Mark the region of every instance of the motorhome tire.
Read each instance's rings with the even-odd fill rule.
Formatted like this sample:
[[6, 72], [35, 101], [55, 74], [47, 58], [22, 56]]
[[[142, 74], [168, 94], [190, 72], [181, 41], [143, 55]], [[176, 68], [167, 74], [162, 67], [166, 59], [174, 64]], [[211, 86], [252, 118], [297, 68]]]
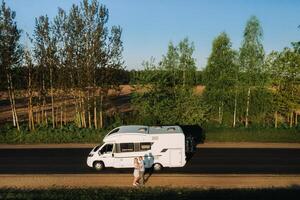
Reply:
[[96, 170], [99, 171], [103, 170], [105, 167], [104, 163], [101, 161], [95, 161], [93, 165]]
[[157, 163], [153, 164], [153, 167], [154, 171], [160, 171], [164, 168], [163, 167], [160, 163]]

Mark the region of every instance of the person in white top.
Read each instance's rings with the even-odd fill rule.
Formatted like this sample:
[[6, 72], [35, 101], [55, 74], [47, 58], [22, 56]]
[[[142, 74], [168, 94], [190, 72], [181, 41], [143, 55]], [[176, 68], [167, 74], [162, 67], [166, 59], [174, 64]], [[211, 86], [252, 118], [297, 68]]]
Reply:
[[142, 185], [144, 185], [144, 179], [145, 167], [144, 163], [145, 164], [142, 156], [140, 156], [139, 159], [139, 183]]
[[134, 158], [134, 170], [133, 174], [134, 176], [133, 182], [133, 186], [137, 186], [140, 184], [138, 183], [139, 177], [140, 166], [139, 163], [138, 158]]

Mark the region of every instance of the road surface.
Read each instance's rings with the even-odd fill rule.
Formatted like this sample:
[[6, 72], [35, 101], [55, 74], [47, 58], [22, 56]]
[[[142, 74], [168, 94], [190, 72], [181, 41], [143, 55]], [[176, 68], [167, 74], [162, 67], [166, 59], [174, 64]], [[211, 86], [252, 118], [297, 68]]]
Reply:
[[[210, 148], [200, 147], [186, 165], [184, 168], [166, 168], [160, 173], [169, 174], [250, 174], [276, 174], [281, 175], [296, 174], [300, 174], [300, 148]], [[132, 173], [132, 169], [107, 169], [101, 172], [96, 171], [90, 168], [86, 164], [86, 158], [91, 149], [87, 148], [28, 148], [8, 149], [2, 148], [0, 151], [0, 174], [100, 174], [109, 174], [120, 173], [125, 174]]]

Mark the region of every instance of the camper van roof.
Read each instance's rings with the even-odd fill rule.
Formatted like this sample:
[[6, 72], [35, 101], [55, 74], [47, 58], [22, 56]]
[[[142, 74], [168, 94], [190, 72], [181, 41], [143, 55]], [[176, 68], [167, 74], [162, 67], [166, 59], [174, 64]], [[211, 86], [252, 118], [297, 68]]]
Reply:
[[107, 134], [107, 136], [116, 133], [138, 133], [147, 134], [172, 133], [183, 133], [181, 128], [178, 126], [149, 126], [135, 125], [131, 125], [129, 126], [121, 126], [112, 130], [112, 131]]

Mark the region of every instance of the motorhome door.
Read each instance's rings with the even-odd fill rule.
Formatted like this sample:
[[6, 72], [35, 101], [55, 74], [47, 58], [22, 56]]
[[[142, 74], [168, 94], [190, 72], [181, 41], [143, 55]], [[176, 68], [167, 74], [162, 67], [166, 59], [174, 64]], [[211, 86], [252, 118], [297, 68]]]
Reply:
[[113, 144], [107, 144], [101, 148], [100, 153], [101, 155], [100, 156], [106, 167], [112, 167], [114, 164], [113, 145], [114, 146]]

